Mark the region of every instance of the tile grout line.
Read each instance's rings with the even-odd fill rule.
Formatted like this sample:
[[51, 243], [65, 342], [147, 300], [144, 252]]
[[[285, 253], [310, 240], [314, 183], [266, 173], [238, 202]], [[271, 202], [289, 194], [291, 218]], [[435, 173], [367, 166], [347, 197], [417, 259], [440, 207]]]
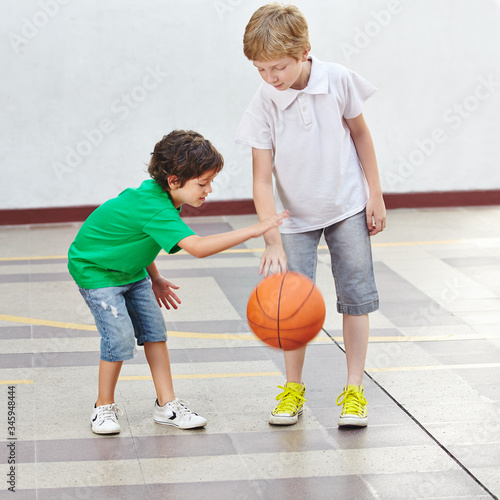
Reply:
[[[363, 373], [396, 404], [398, 408], [402, 410], [425, 434], [429, 437], [467, 474], [482, 488], [494, 499], [498, 500], [498, 497], [491, 492], [459, 459], [450, 451], [422, 424], [402, 405], [376, 380], [366, 371]], [[326, 334], [341, 351], [345, 353], [345, 351], [341, 345], [323, 328], [323, 330]]]

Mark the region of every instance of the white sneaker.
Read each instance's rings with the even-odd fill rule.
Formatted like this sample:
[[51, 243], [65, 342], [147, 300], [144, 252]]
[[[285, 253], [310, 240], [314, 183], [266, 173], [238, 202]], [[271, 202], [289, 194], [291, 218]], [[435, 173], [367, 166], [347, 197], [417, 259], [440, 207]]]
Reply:
[[207, 420], [193, 412], [187, 408], [187, 402], [180, 400], [177, 398], [172, 401], [167, 403], [163, 406], [159, 406], [158, 400], [155, 401], [154, 416], [154, 421], [159, 424], [170, 425], [183, 429], [187, 429], [203, 427], [207, 424]]
[[120, 426], [117, 421], [119, 416], [123, 415], [123, 411], [114, 403], [112, 404], [94, 407], [91, 419], [91, 427], [93, 432], [97, 434], [116, 434], [120, 432]]

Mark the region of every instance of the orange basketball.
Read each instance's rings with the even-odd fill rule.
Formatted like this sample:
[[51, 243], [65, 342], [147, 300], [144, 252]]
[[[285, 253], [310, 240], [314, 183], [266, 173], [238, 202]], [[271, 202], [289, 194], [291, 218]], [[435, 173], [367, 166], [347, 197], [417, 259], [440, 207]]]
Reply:
[[280, 274], [274, 274], [264, 279], [255, 287], [250, 296], [247, 307], [247, 317], [248, 323], [253, 332], [264, 342], [273, 347], [285, 350], [294, 350], [306, 344], [319, 333], [323, 325], [326, 312], [324, 300], [319, 290], [310, 279], [299, 273], [291, 272]]

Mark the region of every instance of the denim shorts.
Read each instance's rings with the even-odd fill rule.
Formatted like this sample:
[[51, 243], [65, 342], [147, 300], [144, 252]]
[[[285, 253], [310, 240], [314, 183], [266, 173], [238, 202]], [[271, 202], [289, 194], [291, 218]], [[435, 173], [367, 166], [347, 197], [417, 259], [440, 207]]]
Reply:
[[101, 360], [113, 362], [127, 360], [133, 358], [136, 353], [135, 339], [140, 347], [146, 342], [158, 342], [167, 340], [165, 321], [152, 289], [150, 277], [146, 277], [140, 281], [120, 286], [94, 289], [87, 289], [79, 287], [80, 292], [91, 311], [101, 338]]
[[282, 234], [282, 239], [287, 258], [287, 265], [289, 270], [299, 272], [315, 281], [317, 262], [317, 246], [323, 233], [331, 256], [331, 264], [337, 295], [337, 311], [342, 314], [351, 315], [363, 315], [375, 311], [379, 308], [379, 301], [374, 276], [370, 238], [366, 221], [365, 210], [357, 214], [325, 228], [297, 234]]

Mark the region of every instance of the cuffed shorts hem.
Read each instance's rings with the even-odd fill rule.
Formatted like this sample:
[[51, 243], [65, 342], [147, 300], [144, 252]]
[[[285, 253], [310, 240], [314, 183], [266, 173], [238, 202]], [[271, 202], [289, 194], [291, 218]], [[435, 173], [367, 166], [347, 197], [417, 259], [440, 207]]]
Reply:
[[78, 288], [94, 317], [97, 329], [101, 336], [100, 350], [101, 354], [100, 359], [109, 362], [125, 361], [133, 358], [137, 355], [136, 342], [140, 347], [146, 342], [159, 342], [167, 340], [166, 326], [161, 310], [157, 303], [149, 277], [137, 282], [115, 287], [107, 287], [95, 289]]
[[347, 315], [359, 316], [371, 313], [379, 309], [379, 300], [375, 300], [364, 304], [359, 305], [343, 304], [337, 302], [337, 309], [338, 313], [342, 314]]
[[315, 281], [317, 264], [317, 248], [323, 234], [331, 255], [331, 267], [335, 283], [338, 312], [342, 314], [355, 315], [363, 315], [377, 310], [379, 306], [379, 297], [375, 283], [370, 238], [366, 222], [365, 209], [357, 214], [323, 229], [294, 234], [283, 234], [282, 239], [288, 262], [288, 268], [292, 271], [300, 272]]
[[100, 360], [108, 362], [121, 362], [129, 360], [135, 358], [137, 355], [137, 351], [138, 350], [134, 349], [133, 353], [129, 355], [129, 354], [118, 355], [116, 356], [106, 354], [102, 352], [101, 352], [100, 356]]

